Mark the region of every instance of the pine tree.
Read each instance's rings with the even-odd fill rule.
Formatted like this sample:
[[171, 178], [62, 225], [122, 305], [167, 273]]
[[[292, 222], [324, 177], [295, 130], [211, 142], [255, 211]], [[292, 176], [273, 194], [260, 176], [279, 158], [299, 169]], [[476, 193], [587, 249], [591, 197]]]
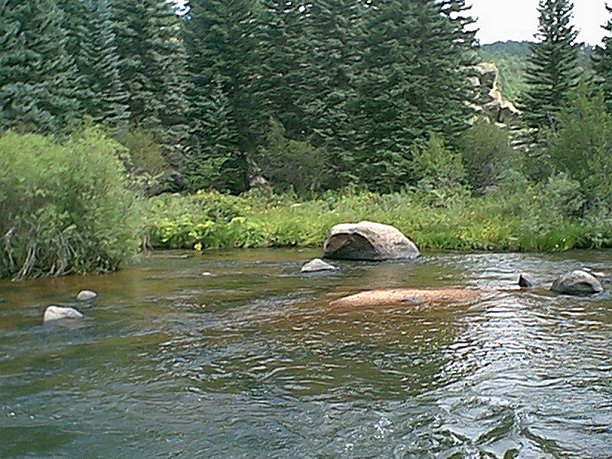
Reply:
[[606, 9], [610, 15], [606, 25], [602, 28], [606, 29], [607, 34], [603, 39], [603, 46], [598, 46], [593, 53], [593, 65], [598, 77], [598, 81], [603, 91], [609, 113], [612, 113], [612, 5], [606, 5]]
[[127, 102], [129, 97], [121, 82], [119, 57], [116, 46], [111, 11], [107, 0], [86, 0], [82, 3], [83, 7], [82, 14], [88, 26], [82, 28], [75, 51], [77, 55], [77, 65], [83, 81], [84, 90], [83, 111], [96, 122], [115, 130], [126, 128], [129, 122], [130, 114]]
[[0, 129], [16, 127], [44, 132], [55, 132], [80, 119], [79, 104], [74, 88], [78, 86], [78, 74], [72, 58], [66, 53], [67, 35], [63, 25], [63, 13], [54, 0], [33, 0], [26, 2], [10, 2], [5, 0], [0, 2]]
[[181, 35], [181, 23], [171, 3], [164, 0], [109, 0], [114, 17], [117, 50], [119, 57], [119, 71], [122, 84], [129, 96], [127, 101], [132, 125], [153, 134], [162, 145], [164, 155], [170, 164], [181, 174], [185, 165], [184, 150], [188, 129], [185, 115], [188, 109], [187, 100], [185, 96], [187, 80], [186, 75], [186, 55]]
[[566, 102], [570, 91], [577, 85], [577, 48], [575, 43], [577, 32], [572, 24], [573, 3], [568, 0], [540, 0], [539, 7], [539, 27], [536, 36], [540, 41], [530, 46], [532, 54], [529, 58], [529, 66], [527, 70], [526, 81], [528, 86], [522, 99], [523, 118], [530, 128], [552, 128], [556, 126], [559, 112]]
[[[185, 26], [191, 84], [189, 98], [191, 105], [190, 118], [193, 123], [191, 130], [193, 148], [189, 160], [191, 170], [200, 171], [195, 174], [192, 186], [197, 187], [213, 185], [236, 193], [248, 189], [253, 155], [264, 140], [268, 117], [267, 104], [260, 90], [263, 69], [261, 54], [259, 11], [256, 0], [243, 0], [231, 2], [220, 0], [192, 0]], [[206, 180], [205, 173], [212, 173], [211, 177]]]
[[329, 153], [329, 160], [325, 166], [332, 175], [338, 187], [350, 182], [353, 166], [353, 152], [357, 146], [355, 132], [350, 114], [353, 106], [357, 99], [357, 92], [354, 84], [357, 80], [356, 63], [360, 61], [361, 51], [358, 45], [361, 21], [365, 12], [364, 5], [352, 0], [322, 0], [314, 3], [308, 18], [309, 27], [304, 35], [309, 46], [302, 48], [307, 50], [303, 84], [306, 89], [297, 100], [302, 112], [302, 130], [308, 143]]
[[414, 143], [427, 141], [430, 132], [439, 133], [450, 145], [456, 135], [467, 128], [470, 112], [468, 104], [475, 96], [468, 86], [467, 73], [469, 65], [475, 61], [474, 34], [465, 28], [472, 21], [463, 14], [465, 7], [463, 1], [427, 1], [393, 0], [374, 4], [365, 21], [362, 48], [364, 53], [357, 66], [359, 99], [351, 116], [358, 139], [355, 160], [358, 175], [364, 181], [380, 191], [397, 190], [411, 181], [410, 168]]

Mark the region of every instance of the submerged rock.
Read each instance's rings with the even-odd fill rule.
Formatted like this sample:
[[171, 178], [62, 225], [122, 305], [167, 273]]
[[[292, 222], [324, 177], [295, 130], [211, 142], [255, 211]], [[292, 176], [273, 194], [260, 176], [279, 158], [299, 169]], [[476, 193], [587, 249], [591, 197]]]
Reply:
[[353, 308], [379, 306], [403, 305], [410, 306], [417, 306], [427, 304], [460, 304], [473, 303], [481, 298], [482, 292], [478, 290], [445, 288], [443, 289], [422, 289], [401, 288], [397, 289], [385, 289], [366, 291], [351, 295], [335, 300], [330, 303], [330, 307], [349, 307]]
[[79, 301], [90, 301], [94, 299], [98, 296], [96, 292], [89, 290], [81, 290], [78, 294], [76, 298]]
[[375, 261], [417, 258], [420, 254], [416, 245], [393, 226], [366, 221], [355, 224], [343, 224], [335, 225], [330, 231], [324, 245], [324, 257], [338, 259]]
[[56, 306], [52, 305], [47, 307], [44, 312], [43, 317], [43, 322], [45, 323], [54, 321], [58, 320], [73, 319], [82, 319], [83, 315], [75, 309], [70, 307], [64, 307]]
[[339, 268], [328, 263], [324, 261], [319, 258], [316, 258], [303, 265], [300, 272], [303, 273], [328, 272], [331, 271], [338, 271]]
[[571, 295], [585, 295], [599, 293], [603, 292], [603, 287], [600, 281], [593, 275], [583, 270], [576, 270], [559, 277], [552, 285], [551, 290], [559, 293]]

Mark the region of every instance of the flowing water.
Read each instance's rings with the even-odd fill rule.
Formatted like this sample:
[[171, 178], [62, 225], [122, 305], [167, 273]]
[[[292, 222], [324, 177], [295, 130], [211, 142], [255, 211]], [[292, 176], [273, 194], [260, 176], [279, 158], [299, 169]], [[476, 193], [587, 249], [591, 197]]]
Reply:
[[[612, 296], [609, 292], [589, 298], [556, 296], [543, 289], [521, 291], [515, 286], [518, 273], [530, 272], [543, 286], [561, 273], [584, 266], [611, 271], [612, 252], [573, 252], [555, 255], [525, 254], [427, 254], [413, 262], [383, 263], [341, 262], [339, 274], [300, 276], [299, 266], [319, 253], [313, 250], [244, 250], [211, 253], [164, 252], [145, 255], [137, 266], [108, 276], [79, 277], [0, 284], [0, 457], [258, 457], [299, 458], [303, 457], [578, 458], [612, 457]], [[329, 299], [372, 287], [480, 287], [494, 291], [475, 305], [409, 306], [337, 311], [328, 307]], [[76, 305], [87, 318], [67, 324], [42, 325], [42, 312], [48, 304], [75, 305], [73, 297], [82, 287], [96, 290], [100, 296], [92, 303]]]

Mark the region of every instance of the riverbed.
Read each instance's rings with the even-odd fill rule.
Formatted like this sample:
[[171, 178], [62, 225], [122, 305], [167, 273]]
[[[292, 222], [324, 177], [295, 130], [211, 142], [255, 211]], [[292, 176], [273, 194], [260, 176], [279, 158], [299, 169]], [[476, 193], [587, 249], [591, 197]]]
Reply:
[[[610, 292], [587, 298], [554, 295], [545, 288], [556, 276], [587, 265], [595, 270], [612, 270], [612, 251], [577, 251], [558, 254], [428, 253], [414, 261], [385, 263], [337, 262], [340, 272], [320, 275], [300, 275], [300, 266], [321, 252], [309, 249], [262, 249], [195, 253], [178, 251], [148, 253], [133, 266], [111, 275], [0, 283], [0, 457], [279, 457], [373, 457], [509, 458], [612, 457], [612, 297]], [[494, 293], [471, 305], [403, 306], [335, 310], [328, 303], [343, 294], [384, 287], [439, 287], [482, 288]], [[43, 326], [42, 312], [49, 303], [77, 307], [85, 316], [85, 320]], [[516, 286], [518, 273], [529, 273], [542, 288], [526, 291]], [[94, 289], [100, 296], [92, 303], [77, 303], [74, 298], [80, 289]]]

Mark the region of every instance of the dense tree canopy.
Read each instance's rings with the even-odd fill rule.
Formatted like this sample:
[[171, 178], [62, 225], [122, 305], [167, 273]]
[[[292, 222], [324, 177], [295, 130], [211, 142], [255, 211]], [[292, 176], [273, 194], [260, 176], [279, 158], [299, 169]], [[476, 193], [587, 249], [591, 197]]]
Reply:
[[[317, 1], [259, 0], [189, 0], [178, 13], [175, 3], [162, 0], [34, 0], [27, 2], [0, 0], [0, 129], [15, 128], [44, 132], [60, 132], [89, 117], [140, 155], [140, 163], [155, 161], [155, 174], [166, 167], [176, 177], [175, 188], [193, 190], [211, 187], [236, 193], [248, 190], [253, 179], [267, 178], [283, 189], [319, 191], [355, 184], [379, 191], [395, 191], [419, 183], [414, 166], [415, 156], [435, 140], [446, 147], [436, 149], [453, 155], [466, 146], [465, 135], [473, 121], [476, 93], [470, 82], [470, 68], [478, 61], [473, 22], [465, 0], [321, 0]], [[558, 116], [576, 82], [576, 32], [571, 22], [572, 4], [569, 0], [540, 0], [539, 43], [532, 44], [522, 101], [525, 123], [534, 128], [556, 127]], [[594, 65], [609, 103], [611, 75], [609, 35], [595, 52]], [[471, 164], [470, 174], [478, 174], [478, 164]]]
[[63, 26], [64, 15], [55, 0], [33, 0], [26, 2], [18, 2], [3, 0], [0, 4], [0, 129], [15, 128], [48, 132], [56, 131], [77, 120], [80, 112], [78, 89], [79, 75], [72, 56], [67, 53], [68, 32]]

